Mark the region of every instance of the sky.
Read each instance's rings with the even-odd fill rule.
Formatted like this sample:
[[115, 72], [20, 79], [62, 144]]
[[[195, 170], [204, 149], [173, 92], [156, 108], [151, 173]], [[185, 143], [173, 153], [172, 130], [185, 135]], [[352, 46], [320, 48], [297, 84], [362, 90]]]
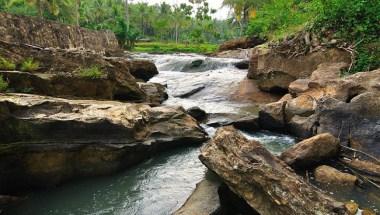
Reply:
[[[212, 17], [220, 19], [225, 19], [228, 17], [229, 9], [225, 7], [222, 8], [222, 4], [223, 0], [207, 0], [209, 3], [210, 7], [217, 10], [217, 13]], [[150, 4], [154, 4], [164, 2], [174, 5], [174, 4], [187, 3], [188, 3], [188, 0], [129, 0], [134, 3], [137, 2], [145, 2]]]

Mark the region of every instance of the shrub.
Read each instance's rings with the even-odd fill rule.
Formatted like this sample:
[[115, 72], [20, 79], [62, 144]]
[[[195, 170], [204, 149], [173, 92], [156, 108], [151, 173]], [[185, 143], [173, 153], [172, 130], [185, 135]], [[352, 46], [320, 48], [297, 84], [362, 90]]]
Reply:
[[259, 36], [263, 38], [276, 39], [283, 37], [298, 31], [305, 27], [310, 20], [317, 14], [320, 6], [318, 0], [310, 1], [288, 0], [277, 0], [275, 1], [270, 1], [257, 11], [257, 16], [251, 20], [248, 26], [247, 33], [249, 35], [254, 35]]
[[21, 65], [21, 71], [28, 72], [32, 72], [37, 70], [38, 68], [39, 70], [39, 62], [35, 61], [31, 58], [29, 58], [25, 60]]
[[364, 38], [375, 38], [379, 36], [380, 28], [380, 5], [378, 0], [349, 0], [351, 1], [343, 0], [321, 0], [321, 13], [316, 17], [315, 26], [317, 30], [322, 29], [327, 29], [336, 32], [340, 38], [344, 38], [352, 41], [357, 40], [361, 40]]
[[5, 92], [6, 91], [8, 87], [8, 83], [4, 80], [2, 75], [0, 75], [0, 92]]
[[0, 70], [15, 70], [16, 66], [14, 63], [0, 56]]
[[84, 78], [93, 79], [98, 79], [102, 77], [104, 73], [99, 67], [95, 66], [92, 67], [79, 70], [79, 76]]

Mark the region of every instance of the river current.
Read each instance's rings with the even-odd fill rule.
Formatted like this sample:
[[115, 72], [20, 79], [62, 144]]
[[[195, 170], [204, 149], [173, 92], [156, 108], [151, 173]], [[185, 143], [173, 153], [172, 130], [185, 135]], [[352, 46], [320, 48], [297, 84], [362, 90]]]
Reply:
[[[179, 148], [162, 153], [134, 167], [110, 176], [84, 179], [65, 184], [61, 186], [47, 190], [34, 192], [27, 194], [27, 199], [7, 213], [14, 215], [79, 215], [83, 214], [100, 215], [112, 214], [121, 215], [169, 215], [182, 205], [198, 183], [205, 177], [206, 169], [198, 159], [199, 147], [188, 147], [186, 148]], [[164, 105], [180, 105], [186, 108], [197, 106], [212, 114], [226, 114], [227, 119], [229, 114], [244, 115], [257, 114], [257, 104], [232, 98], [246, 76], [248, 70], [238, 70], [234, 65], [239, 59], [225, 59], [211, 58], [194, 54], [154, 55], [142, 54], [135, 57], [154, 60], [160, 73], [150, 81], [167, 85], [169, 98]], [[278, 154], [293, 144], [296, 140], [289, 136], [264, 131], [253, 133], [243, 133], [250, 139], [260, 140], [272, 153]], [[182, 99], [180, 95], [195, 89], [199, 91], [187, 98]], [[216, 129], [203, 125], [211, 137]]]

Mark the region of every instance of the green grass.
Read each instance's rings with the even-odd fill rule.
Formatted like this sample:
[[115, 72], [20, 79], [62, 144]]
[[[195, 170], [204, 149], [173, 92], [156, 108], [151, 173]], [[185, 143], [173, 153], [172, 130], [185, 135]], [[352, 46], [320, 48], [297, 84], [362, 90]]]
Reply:
[[16, 66], [14, 63], [9, 60], [6, 59], [0, 56], [0, 70], [15, 70]]
[[195, 53], [206, 54], [215, 52], [218, 48], [218, 45], [214, 44], [184, 44], [180, 43], [178, 44], [171, 42], [139, 42], [141, 43], [136, 43], [135, 48], [132, 50], [136, 52], [158, 53], [175, 53], [179, 52], [186, 53]]
[[32, 72], [38, 70], [40, 65], [39, 62], [38, 62], [31, 58], [26, 59], [24, 62], [22, 62], [20, 69], [20, 70], [24, 72]]
[[81, 69], [79, 71], [79, 76], [83, 78], [92, 79], [100, 79], [104, 74], [104, 73], [99, 67], [95, 66], [94, 66], [93, 67]]
[[8, 87], [8, 83], [4, 80], [2, 75], [0, 75], [0, 92], [5, 92], [6, 91]]

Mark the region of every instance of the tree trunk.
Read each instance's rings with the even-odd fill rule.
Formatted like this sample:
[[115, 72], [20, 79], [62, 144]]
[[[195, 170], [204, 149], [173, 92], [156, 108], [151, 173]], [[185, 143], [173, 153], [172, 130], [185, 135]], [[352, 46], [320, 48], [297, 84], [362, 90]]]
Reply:
[[76, 14], [76, 25], [79, 26], [80, 26], [80, 7], [81, 3], [80, 0], [77, 0], [76, 5], [77, 8], [75, 9], [77, 9]]
[[129, 32], [130, 25], [129, 10], [129, 5], [128, 0], [125, 0], [125, 18], [127, 26], [127, 31]]

